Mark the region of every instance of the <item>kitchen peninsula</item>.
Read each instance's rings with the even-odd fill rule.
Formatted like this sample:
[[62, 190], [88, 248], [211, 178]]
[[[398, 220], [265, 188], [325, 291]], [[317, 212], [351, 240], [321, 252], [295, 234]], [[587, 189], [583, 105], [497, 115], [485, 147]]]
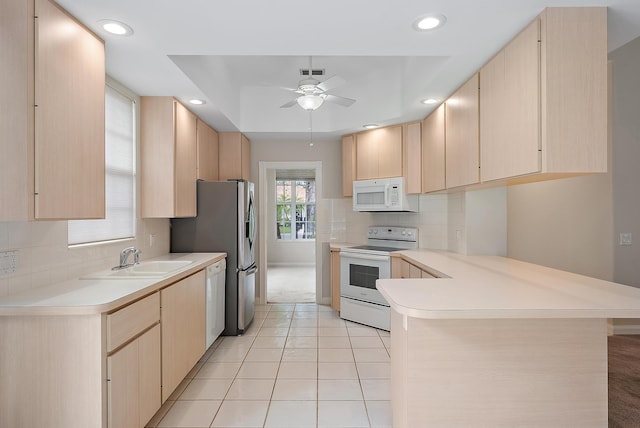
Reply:
[[612, 318], [640, 318], [640, 289], [506, 258], [491, 256], [466, 256], [445, 252], [413, 250], [394, 253], [395, 257], [408, 261], [437, 277], [430, 279], [380, 279], [376, 285], [391, 306], [393, 426], [397, 428], [421, 426], [562, 427], [570, 426], [591, 427], [607, 427], [607, 319]]

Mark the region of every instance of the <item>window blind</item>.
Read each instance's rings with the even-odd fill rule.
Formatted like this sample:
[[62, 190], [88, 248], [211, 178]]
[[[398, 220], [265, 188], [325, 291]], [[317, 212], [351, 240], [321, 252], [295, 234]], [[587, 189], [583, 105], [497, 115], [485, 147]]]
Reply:
[[107, 85], [105, 95], [105, 169], [106, 218], [97, 220], [73, 220], [68, 222], [68, 245], [114, 240], [135, 237], [135, 105], [132, 99], [111, 87]]
[[276, 169], [276, 180], [311, 180], [315, 179], [315, 170], [297, 169]]

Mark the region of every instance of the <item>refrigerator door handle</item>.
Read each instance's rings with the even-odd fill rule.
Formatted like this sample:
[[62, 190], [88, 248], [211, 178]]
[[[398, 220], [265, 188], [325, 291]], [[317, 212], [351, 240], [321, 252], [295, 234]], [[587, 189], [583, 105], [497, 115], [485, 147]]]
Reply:
[[246, 270], [245, 271], [247, 275], [251, 275], [257, 273], [258, 269], [257, 265], [253, 265]]

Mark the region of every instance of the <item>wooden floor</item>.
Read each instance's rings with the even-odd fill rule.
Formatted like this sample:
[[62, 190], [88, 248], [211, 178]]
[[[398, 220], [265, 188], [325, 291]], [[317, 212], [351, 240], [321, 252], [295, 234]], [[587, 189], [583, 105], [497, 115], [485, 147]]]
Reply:
[[609, 389], [608, 393], [609, 399], [609, 428], [625, 428], [640, 427], [640, 335], [616, 335], [608, 337]]

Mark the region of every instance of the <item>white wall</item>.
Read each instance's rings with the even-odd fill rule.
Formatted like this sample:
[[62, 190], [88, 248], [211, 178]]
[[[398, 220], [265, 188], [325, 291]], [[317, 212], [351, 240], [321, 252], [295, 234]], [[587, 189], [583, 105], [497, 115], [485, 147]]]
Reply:
[[[610, 53], [610, 58], [613, 63], [613, 171], [613, 196], [614, 216], [613, 220], [614, 264], [614, 281], [640, 287], [640, 143], [640, 37]], [[619, 233], [632, 233], [633, 246], [618, 246]]]

